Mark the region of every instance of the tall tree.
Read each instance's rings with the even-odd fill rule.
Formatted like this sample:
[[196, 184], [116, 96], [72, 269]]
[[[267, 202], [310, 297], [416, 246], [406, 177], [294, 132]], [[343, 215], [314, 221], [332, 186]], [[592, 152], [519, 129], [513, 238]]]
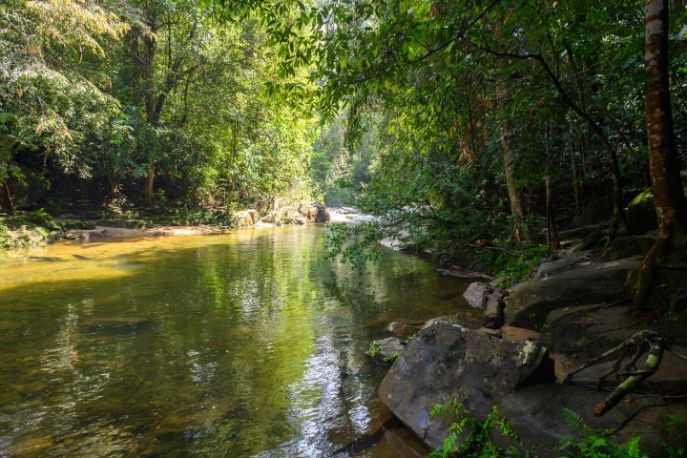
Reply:
[[659, 226], [659, 235], [657, 241], [636, 271], [634, 305], [639, 308], [645, 305], [646, 297], [650, 290], [657, 265], [661, 258], [668, 253], [677, 238], [683, 238], [687, 229], [687, 206], [681, 182], [679, 164], [676, 153], [669, 80], [669, 48], [668, 44], [669, 18], [669, 9], [667, 0], [645, 0], [645, 31], [644, 64], [647, 80], [644, 95], [647, 129], [650, 171], [655, 205]]

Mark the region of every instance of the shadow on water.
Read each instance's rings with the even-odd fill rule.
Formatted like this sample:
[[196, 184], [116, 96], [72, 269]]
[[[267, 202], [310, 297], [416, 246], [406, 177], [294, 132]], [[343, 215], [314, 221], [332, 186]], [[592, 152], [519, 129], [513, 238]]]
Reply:
[[[181, 238], [157, 243], [125, 242], [130, 246], [89, 246], [87, 259], [82, 259], [79, 246], [49, 248], [42, 256], [68, 259], [26, 279], [34, 267], [51, 263], [28, 260], [15, 287], [4, 282], [0, 302], [1, 387], [0, 398], [0, 455], [30, 453], [45, 456], [79, 455], [328, 456], [337, 450], [356, 456], [416, 456], [421, 447], [409, 435], [396, 445], [379, 417], [388, 414], [376, 397], [376, 388], [384, 372], [364, 355], [371, 339], [383, 335], [383, 325], [396, 319], [423, 319], [450, 311], [449, 307], [465, 307], [459, 300], [451, 303], [431, 296], [452, 294], [466, 285], [436, 274], [423, 260], [388, 252], [360, 273], [339, 262], [324, 259], [324, 231], [317, 227], [234, 234], [203, 239]], [[54, 271], [65, 263], [67, 272]]]

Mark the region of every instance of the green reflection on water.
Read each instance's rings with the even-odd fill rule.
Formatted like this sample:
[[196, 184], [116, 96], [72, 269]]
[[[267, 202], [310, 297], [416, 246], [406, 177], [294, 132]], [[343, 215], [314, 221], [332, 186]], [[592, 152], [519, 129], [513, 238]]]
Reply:
[[[93, 245], [61, 244], [0, 260], [0, 419], [0, 454], [51, 456], [126, 456], [163, 454], [167, 456], [325, 456], [373, 428], [380, 409], [375, 390], [383, 371], [363, 356], [370, 339], [383, 335], [384, 325], [395, 319], [423, 319], [466, 306], [456, 298], [466, 285], [435, 273], [423, 260], [386, 251], [379, 262], [357, 273], [341, 263], [324, 259], [324, 231], [317, 227], [267, 230], [248, 230], [224, 236], [173, 238]], [[389, 456], [391, 450], [380, 445], [362, 453], [368, 456]]]

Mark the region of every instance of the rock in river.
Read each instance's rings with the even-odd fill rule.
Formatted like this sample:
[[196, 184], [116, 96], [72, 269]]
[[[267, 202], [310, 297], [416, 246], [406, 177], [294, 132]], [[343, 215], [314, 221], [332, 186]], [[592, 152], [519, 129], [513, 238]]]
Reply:
[[376, 340], [371, 343], [369, 353], [374, 358], [387, 362], [391, 362], [399, 356], [405, 347], [404, 341], [397, 337], [389, 337], [382, 339]]
[[537, 343], [529, 341], [505, 341], [483, 333], [466, 329], [461, 326], [438, 322], [420, 331], [396, 360], [383, 380], [379, 390], [380, 398], [400, 420], [408, 426], [430, 447], [440, 446], [451, 420], [442, 418], [430, 419], [430, 412], [434, 406], [454, 399], [462, 403], [470, 413], [481, 418], [485, 417], [493, 404], [522, 384], [539, 367], [546, 349]]

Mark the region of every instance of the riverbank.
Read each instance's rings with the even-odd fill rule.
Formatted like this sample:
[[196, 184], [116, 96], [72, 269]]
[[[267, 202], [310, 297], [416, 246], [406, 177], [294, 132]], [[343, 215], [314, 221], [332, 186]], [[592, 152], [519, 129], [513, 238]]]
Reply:
[[[391, 336], [371, 343], [371, 354], [378, 360], [392, 363], [379, 388], [379, 399], [429, 447], [441, 449], [447, 436], [453, 442], [452, 449], [488, 447], [505, 450], [510, 445], [542, 457], [559, 456], [559, 446], [568, 440], [566, 452], [578, 454], [593, 431], [603, 440], [605, 451], [639, 437], [641, 450], [651, 456], [667, 456], [687, 446], [687, 429], [683, 426], [687, 413], [687, 363], [674, 354], [687, 355], [687, 341], [683, 331], [687, 322], [687, 280], [679, 272], [663, 276], [663, 282], [681, 282], [667, 318], [637, 317], [631, 308], [625, 280], [653, 244], [655, 233], [617, 238], [607, 249], [592, 229], [568, 232], [567, 248], [544, 260], [529, 279], [502, 289], [498, 281], [472, 282], [462, 294], [469, 304], [483, 313], [483, 320], [476, 322], [457, 310], [422, 324], [395, 322], [386, 327]], [[478, 443], [469, 443], [468, 435], [451, 433], [458, 422], [467, 420], [475, 429], [490, 423], [493, 430]], [[629, 375], [647, 369], [646, 380], [634, 379], [617, 388]], [[502, 419], [509, 423], [513, 436], [495, 426]], [[432, 417], [437, 405], [444, 405], [444, 414]]]
[[[223, 214], [216, 214], [212, 216], [213, 224], [170, 224], [171, 215], [157, 215], [147, 218], [98, 218], [82, 219], [59, 216], [54, 218], [42, 209], [0, 218], [0, 249], [17, 249], [41, 246], [60, 240], [78, 240], [86, 242], [96, 241], [119, 240], [187, 235], [209, 235], [226, 233], [237, 229], [251, 227], [268, 227], [288, 225], [302, 225], [312, 223], [325, 223], [330, 221], [330, 212], [321, 202], [302, 201], [270, 210], [262, 215], [257, 210], [249, 209]], [[341, 218], [335, 209], [334, 214]]]

